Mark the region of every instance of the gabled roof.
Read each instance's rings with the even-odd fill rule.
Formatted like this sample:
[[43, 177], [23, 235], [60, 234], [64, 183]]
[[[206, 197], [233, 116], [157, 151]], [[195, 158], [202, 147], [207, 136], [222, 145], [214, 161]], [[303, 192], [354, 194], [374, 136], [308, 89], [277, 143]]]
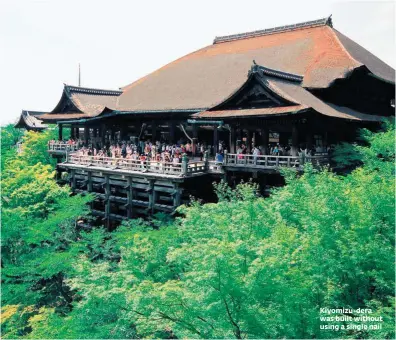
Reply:
[[22, 110], [21, 114], [17, 122], [14, 126], [16, 128], [24, 128], [28, 130], [43, 130], [47, 128], [49, 126], [45, 125], [40, 119], [36, 118], [41, 116], [46, 113], [39, 111], [32, 111]]
[[[366, 121], [381, 121], [382, 117], [374, 115], [366, 114], [347, 108], [327, 103], [312, 94], [301, 86], [302, 79], [296, 75], [290, 74], [285, 75], [281, 72], [263, 67], [255, 63], [249, 72], [246, 82], [233, 94], [218, 105], [208, 110], [195, 114], [194, 117], [199, 118], [209, 118], [213, 119], [226, 118], [244, 118], [252, 116], [258, 116], [265, 117], [277, 115], [296, 114], [310, 110], [326, 116], [351, 120]], [[247, 92], [248, 84], [255, 82], [263, 89], [261, 93], [282, 99], [277, 101], [278, 105], [269, 107], [240, 109], [227, 105], [229, 102], [233, 103], [238, 96], [246, 97], [243, 92]], [[256, 89], [255, 92], [261, 92]]]
[[171, 63], [123, 88], [123, 94], [119, 97], [117, 109], [121, 111], [183, 109], [209, 108], [217, 105], [237, 89], [246, 80], [246, 70], [250, 67], [252, 60], [271, 69], [275, 69], [281, 72], [296, 74], [304, 77], [302, 86], [306, 88], [327, 88], [337, 79], [347, 77], [355, 69], [365, 67], [371, 72], [382, 79], [394, 82], [394, 70], [375, 56], [334, 29], [329, 18], [304, 23], [216, 38], [213, 44], [187, 55]]
[[74, 119], [95, 117], [101, 114], [106, 107], [115, 109], [117, 100], [122, 91], [98, 89], [72, 86], [65, 84], [60, 101], [52, 111], [42, 116], [45, 121], [59, 121], [65, 119]]

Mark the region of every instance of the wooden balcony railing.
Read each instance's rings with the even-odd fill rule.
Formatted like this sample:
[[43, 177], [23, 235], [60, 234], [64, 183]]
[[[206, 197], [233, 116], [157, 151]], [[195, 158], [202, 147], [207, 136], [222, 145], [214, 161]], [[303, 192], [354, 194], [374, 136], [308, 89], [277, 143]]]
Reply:
[[203, 161], [188, 161], [187, 157], [183, 157], [181, 163], [165, 162], [161, 162], [150, 160], [134, 160], [134, 159], [81, 155], [66, 152], [66, 160], [65, 165], [70, 164], [76, 164], [88, 167], [93, 167], [124, 170], [129, 171], [179, 176], [191, 176], [195, 174], [210, 173], [222, 174], [228, 168], [243, 168], [249, 171], [249, 169], [276, 170], [283, 167], [296, 168], [301, 168], [304, 163], [309, 162], [315, 166], [328, 164], [328, 155], [310, 156], [283, 156], [261, 155], [225, 154], [223, 162], [213, 161], [209, 161], [206, 156]]
[[62, 153], [70, 152], [74, 152], [78, 150], [78, 145], [76, 144], [69, 144], [61, 142], [55, 142], [53, 143], [49, 143], [48, 146], [48, 152], [58, 152], [56, 153], [64, 152]]
[[284, 156], [262, 155], [229, 154], [225, 154], [223, 164], [223, 166], [245, 167], [258, 168], [268, 169], [272, 168], [287, 167], [301, 167], [304, 163], [309, 162], [313, 163], [315, 165], [320, 165], [328, 163], [328, 155], [312, 156]]
[[199, 173], [205, 172], [205, 162], [200, 161], [198, 162], [189, 162], [183, 161], [180, 163], [166, 162], [162, 162], [146, 160], [136, 160], [124, 158], [119, 158], [95, 156], [81, 156], [74, 154], [67, 155], [66, 163], [69, 163], [87, 166], [91, 166], [103, 168], [118, 169], [132, 171], [180, 176], [190, 176]]

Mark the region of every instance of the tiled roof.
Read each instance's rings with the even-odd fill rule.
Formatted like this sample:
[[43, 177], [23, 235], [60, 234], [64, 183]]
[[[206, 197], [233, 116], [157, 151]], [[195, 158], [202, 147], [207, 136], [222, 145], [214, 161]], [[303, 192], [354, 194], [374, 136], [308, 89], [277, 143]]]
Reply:
[[302, 111], [313, 110], [322, 115], [337, 118], [341, 118], [350, 120], [369, 121], [380, 121], [382, 117], [374, 115], [362, 113], [348, 108], [342, 107], [327, 103], [315, 96], [307, 90], [300, 86], [299, 82], [289, 80], [283, 77], [275, 76], [277, 73], [276, 69], [266, 73], [262, 72], [261, 66], [255, 64], [250, 72], [245, 84], [241, 85], [241, 89], [254, 77], [260, 84], [268, 90], [292, 103], [295, 103], [295, 105], [262, 108], [223, 110], [218, 110], [217, 107], [197, 113], [194, 116], [198, 118], [241, 118], [253, 116], [268, 116], [288, 114], [294, 114]]
[[236, 40], [252, 38], [260, 36], [273, 34], [286, 32], [295, 30], [300, 29], [316, 27], [328, 25], [332, 27], [331, 15], [330, 17], [328, 17], [312, 21], [309, 21], [296, 24], [281, 26], [276, 27], [267, 29], [230, 35], [217, 37], [214, 40], [213, 44], [227, 42]]
[[[42, 116], [42, 119], [46, 121], [54, 121], [66, 119], [74, 119], [95, 117], [102, 113], [106, 107], [113, 109], [116, 107], [117, 99], [123, 91], [108, 90], [71, 86], [65, 84], [61, 99], [57, 106], [49, 113]], [[70, 103], [69, 107], [72, 108], [65, 112], [63, 105], [65, 101]]]
[[23, 128], [35, 130], [42, 130], [48, 127], [44, 123], [39, 119], [36, 117], [41, 117], [44, 113], [45, 112], [31, 111], [23, 110], [17, 122], [14, 126], [17, 128]]
[[269, 69], [274, 69], [284, 73], [303, 77], [302, 86], [306, 88], [325, 88], [330, 86], [335, 79], [348, 77], [352, 71], [365, 65], [371, 72], [388, 81], [394, 81], [394, 70], [362, 47], [347, 38], [331, 27], [327, 18], [315, 21], [273, 29], [218, 38], [215, 43], [185, 56], [171, 63], [123, 88], [123, 92], [118, 99], [117, 110], [123, 111], [146, 110], [190, 109], [206, 107], [210, 108], [221, 102], [243, 84], [246, 78], [246, 72], [250, 67], [253, 60]]

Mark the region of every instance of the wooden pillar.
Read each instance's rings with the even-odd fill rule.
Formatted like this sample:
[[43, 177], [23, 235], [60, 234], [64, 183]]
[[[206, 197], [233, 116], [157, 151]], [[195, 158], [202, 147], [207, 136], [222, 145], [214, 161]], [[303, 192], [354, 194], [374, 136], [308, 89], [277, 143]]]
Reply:
[[76, 182], [75, 169], [71, 169], [70, 173], [71, 187], [72, 192], [75, 192], [76, 186]]
[[[239, 128], [237, 130], [237, 141], [239, 141], [239, 143], [242, 143], [242, 130], [243, 129]], [[237, 146], [238, 148], [238, 145]]]
[[110, 138], [112, 143], [114, 143], [115, 139], [115, 131], [116, 133], [114, 125], [111, 129]]
[[252, 139], [251, 137], [252, 135], [250, 130], [247, 130], [247, 136], [246, 141], [247, 153], [251, 153], [252, 147]]
[[100, 133], [101, 147], [103, 148], [105, 144], [106, 130], [106, 128], [104, 124], [102, 124], [100, 128]]
[[229, 152], [235, 154], [236, 152], [236, 128], [233, 126], [231, 126], [229, 137]]
[[84, 126], [84, 142], [85, 146], [88, 146], [89, 136], [89, 128], [88, 126]]
[[73, 125], [72, 125], [70, 129], [70, 137], [71, 139], [75, 139], [75, 129]]
[[313, 146], [313, 135], [311, 131], [307, 131], [306, 136], [306, 149], [308, 150], [312, 150]]
[[329, 143], [328, 137], [329, 139], [328, 133], [327, 131], [323, 133], [323, 146], [327, 148], [329, 146], [328, 141]]
[[154, 121], [153, 120], [151, 125], [152, 127], [152, 142], [155, 143], [153, 142], [157, 141], [157, 123]]
[[92, 192], [93, 190], [92, 172], [88, 172], [87, 176], [88, 178], [88, 182], [87, 186], [88, 192]]
[[214, 126], [213, 137], [213, 152], [215, 156], [218, 151], [218, 144], [219, 146], [218, 137], [218, 131], [217, 126]]
[[270, 154], [269, 153], [269, 131], [268, 127], [264, 127], [266, 128], [261, 129], [261, 141], [263, 148], [263, 153], [266, 155]]
[[192, 155], [195, 156], [196, 156], [197, 152], [198, 133], [198, 129], [196, 124], [193, 124], [192, 127], [193, 142], [192, 143]]
[[93, 128], [93, 133], [92, 131], [93, 138], [96, 138], [97, 136], [97, 128]]
[[111, 208], [110, 207], [110, 193], [111, 195], [110, 184], [109, 175], [104, 175], [105, 183], [104, 182], [105, 196], [105, 223], [107, 228], [109, 228], [109, 224], [110, 212]]
[[298, 154], [299, 149], [298, 132], [298, 128], [296, 124], [293, 124], [292, 127], [292, 140], [291, 155], [293, 156], [297, 156]]
[[76, 127], [75, 130], [75, 138], [78, 139], [79, 139], [80, 135], [79, 137], [79, 127]]
[[180, 191], [179, 187], [179, 183], [174, 183], [174, 188], [175, 190], [173, 196], [173, 208], [176, 209], [179, 205], [180, 207], [181, 199]]
[[63, 126], [62, 124], [58, 124], [58, 138], [60, 142], [63, 138], [63, 133], [62, 129], [63, 131]]
[[124, 125], [120, 127], [120, 139], [121, 141], [125, 141], [126, 139], [126, 125], [125, 127]]
[[153, 214], [154, 210], [155, 201], [154, 198], [154, 180], [149, 180], [148, 189], [148, 195], [149, 201], [148, 210], [149, 214]]
[[133, 190], [132, 181], [132, 177], [127, 177], [127, 216], [128, 218], [132, 218], [133, 216]]
[[175, 140], [175, 124], [172, 120], [170, 123], [169, 121], [169, 129], [170, 141], [168, 142], [173, 143], [177, 142]]

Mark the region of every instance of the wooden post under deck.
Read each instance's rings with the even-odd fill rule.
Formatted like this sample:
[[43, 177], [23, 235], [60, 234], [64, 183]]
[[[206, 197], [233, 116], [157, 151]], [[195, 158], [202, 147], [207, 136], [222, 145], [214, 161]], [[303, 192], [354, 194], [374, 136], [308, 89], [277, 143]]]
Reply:
[[155, 202], [154, 199], [154, 182], [153, 180], [149, 180], [148, 187], [147, 191], [149, 196], [148, 197], [149, 201], [148, 206], [148, 211], [153, 214]]
[[88, 192], [92, 192], [93, 190], [92, 174], [92, 172], [88, 172], [87, 176], [88, 178], [88, 185], [87, 183], [88, 187], [87, 185]]
[[173, 197], [173, 208], [176, 209], [180, 204], [181, 199], [180, 194], [179, 183], [174, 183], [174, 189], [175, 189]]
[[75, 171], [73, 168], [70, 172], [71, 188], [72, 192], [75, 192], [76, 186], [76, 180]]
[[104, 174], [105, 182], [105, 184], [104, 182], [105, 188], [105, 223], [107, 228], [109, 228], [110, 209], [110, 193], [111, 195], [110, 184], [109, 175]]
[[133, 192], [132, 181], [132, 177], [127, 177], [127, 216], [128, 218], [132, 218], [133, 216]]

